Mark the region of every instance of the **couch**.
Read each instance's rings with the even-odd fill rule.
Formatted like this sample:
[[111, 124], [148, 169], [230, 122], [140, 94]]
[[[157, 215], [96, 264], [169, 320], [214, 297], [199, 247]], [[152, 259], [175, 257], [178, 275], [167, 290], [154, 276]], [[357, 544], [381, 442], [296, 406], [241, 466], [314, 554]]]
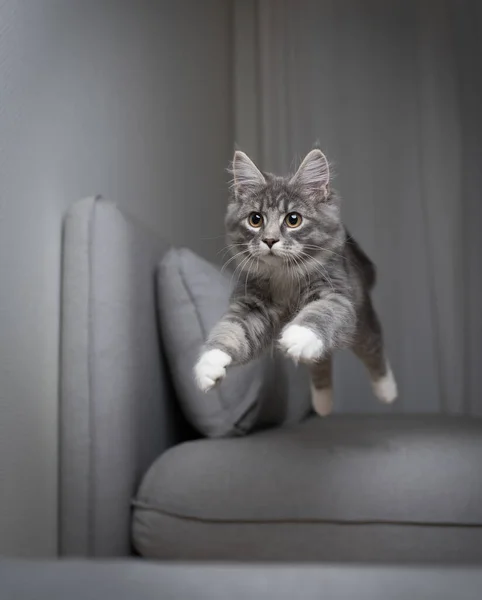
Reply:
[[60, 450], [60, 552], [62, 556], [118, 557], [136, 554], [148, 559], [186, 561], [266, 561], [293, 562], [478, 564], [482, 559], [482, 421], [459, 416], [407, 415], [309, 417], [300, 424], [262, 430], [243, 437], [204, 440], [189, 426], [180, 411], [166, 361], [156, 305], [155, 273], [168, 245], [106, 199], [86, 198], [71, 207], [64, 223], [62, 276]]

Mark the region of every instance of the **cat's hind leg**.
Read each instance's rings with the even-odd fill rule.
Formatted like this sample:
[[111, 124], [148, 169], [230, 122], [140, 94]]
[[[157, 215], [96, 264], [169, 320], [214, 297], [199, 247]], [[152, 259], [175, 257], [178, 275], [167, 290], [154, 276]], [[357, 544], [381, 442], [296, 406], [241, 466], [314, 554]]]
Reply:
[[329, 415], [333, 409], [333, 396], [332, 373], [332, 356], [329, 355], [310, 366], [311, 378], [311, 391], [313, 408], [318, 415], [323, 416]]
[[397, 397], [397, 385], [384, 349], [383, 335], [381, 326], [377, 315], [369, 298], [367, 297], [364, 308], [360, 316], [358, 329], [353, 348], [355, 353], [364, 364], [368, 371], [371, 381], [374, 394], [382, 403], [389, 404], [394, 402]]

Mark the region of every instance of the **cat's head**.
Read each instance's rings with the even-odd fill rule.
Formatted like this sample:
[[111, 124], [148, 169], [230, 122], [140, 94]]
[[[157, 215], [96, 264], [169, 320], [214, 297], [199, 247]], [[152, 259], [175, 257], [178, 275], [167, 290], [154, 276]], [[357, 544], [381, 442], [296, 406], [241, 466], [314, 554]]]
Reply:
[[312, 270], [335, 255], [344, 238], [343, 228], [340, 218], [338, 200], [330, 185], [330, 167], [324, 154], [318, 149], [314, 149], [305, 157], [294, 176], [283, 177], [261, 172], [246, 154], [239, 151], [235, 152], [232, 167], [232, 193], [227, 212], [226, 221], [227, 241], [232, 254], [241, 270], [250, 268], [267, 273], [281, 266], [286, 267], [287, 272], [291, 270], [301, 271]]

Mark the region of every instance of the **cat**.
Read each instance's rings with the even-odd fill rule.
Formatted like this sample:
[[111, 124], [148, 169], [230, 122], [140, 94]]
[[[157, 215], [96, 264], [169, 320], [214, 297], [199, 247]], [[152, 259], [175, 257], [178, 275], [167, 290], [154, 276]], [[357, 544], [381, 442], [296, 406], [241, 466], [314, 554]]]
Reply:
[[283, 177], [261, 172], [245, 153], [236, 150], [232, 164], [232, 191], [225, 220], [228, 245], [239, 276], [227, 312], [210, 333], [194, 370], [195, 378], [200, 389], [206, 392], [225, 376], [227, 367], [248, 362], [276, 341], [284, 353], [296, 362], [302, 361], [310, 366], [313, 409], [321, 416], [329, 415], [333, 407], [332, 374], [332, 354], [339, 348], [351, 348], [367, 367], [375, 396], [384, 403], [392, 403], [397, 397], [397, 385], [385, 354], [381, 326], [371, 300], [370, 293], [375, 283], [375, 266], [344, 226], [341, 219], [339, 195], [331, 188], [329, 163], [321, 150], [316, 148], [306, 155], [294, 176]]

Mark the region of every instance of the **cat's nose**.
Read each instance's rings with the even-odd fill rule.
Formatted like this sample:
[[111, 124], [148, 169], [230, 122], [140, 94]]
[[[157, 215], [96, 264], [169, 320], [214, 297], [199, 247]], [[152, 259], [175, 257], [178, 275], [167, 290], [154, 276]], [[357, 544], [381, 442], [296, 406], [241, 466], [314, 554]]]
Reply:
[[265, 238], [267, 239], [263, 239], [263, 242], [271, 249], [275, 243], [276, 243], [280, 240], [279, 239], [269, 238]]

